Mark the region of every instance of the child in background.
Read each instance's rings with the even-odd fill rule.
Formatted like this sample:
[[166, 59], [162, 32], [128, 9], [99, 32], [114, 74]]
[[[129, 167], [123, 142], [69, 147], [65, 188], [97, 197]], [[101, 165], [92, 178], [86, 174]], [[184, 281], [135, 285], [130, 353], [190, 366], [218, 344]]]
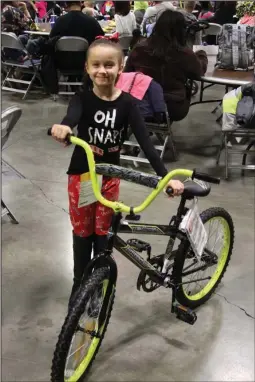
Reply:
[[[67, 134], [71, 134], [74, 127], [78, 124], [78, 137], [89, 143], [94, 153], [96, 163], [108, 163], [118, 165], [120, 158], [120, 152], [129, 125], [138, 142], [148, 159], [157, 174], [162, 177], [166, 175], [167, 171], [152, 143], [134, 98], [129, 94], [117, 89], [115, 85], [123, 69], [123, 55], [121, 47], [117, 44], [105, 39], [98, 39], [90, 45], [87, 53], [86, 70], [88, 75], [83, 87], [83, 91], [75, 95], [70, 102], [66, 115], [60, 124], [52, 125], [52, 135], [57, 141], [64, 142]], [[107, 240], [107, 234], [110, 227], [113, 211], [94, 200], [89, 202], [84, 200], [80, 192], [89, 177], [86, 153], [77, 145], [74, 150], [68, 172], [68, 187], [70, 216], [73, 229], [74, 281], [69, 304], [80, 285], [85, 268], [91, 259], [92, 247], [96, 256], [105, 248]], [[102, 177], [102, 195], [107, 199], [114, 201], [118, 200], [120, 180], [116, 178]], [[174, 189], [174, 195], [180, 195], [183, 191], [184, 185], [177, 180], [171, 180], [168, 185]]]
[[46, 15], [47, 11], [47, 1], [36, 1], [35, 6], [36, 7], [39, 19], [43, 19]]

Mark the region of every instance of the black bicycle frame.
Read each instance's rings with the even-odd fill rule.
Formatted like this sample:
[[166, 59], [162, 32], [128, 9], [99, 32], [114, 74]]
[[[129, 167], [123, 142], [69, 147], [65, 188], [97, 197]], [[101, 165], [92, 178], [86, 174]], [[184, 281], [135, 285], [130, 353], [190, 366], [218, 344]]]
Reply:
[[118, 233], [130, 233], [169, 236], [171, 240], [169, 241], [166, 252], [167, 256], [171, 254], [175, 239], [178, 238], [182, 240], [187, 238], [178, 228], [183, 215], [186, 211], [185, 206], [186, 199], [182, 198], [176, 216], [173, 217], [168, 225], [161, 225], [127, 222], [128, 221], [121, 222], [122, 218], [122, 213], [114, 214], [111, 228], [108, 234], [108, 241], [106, 250], [104, 255], [111, 254], [114, 248], [141, 270], [146, 272], [154, 282], [162, 285], [164, 284], [165, 276], [157, 270], [155, 268], [152, 264], [144, 259], [139, 253], [120, 237], [119, 238]]

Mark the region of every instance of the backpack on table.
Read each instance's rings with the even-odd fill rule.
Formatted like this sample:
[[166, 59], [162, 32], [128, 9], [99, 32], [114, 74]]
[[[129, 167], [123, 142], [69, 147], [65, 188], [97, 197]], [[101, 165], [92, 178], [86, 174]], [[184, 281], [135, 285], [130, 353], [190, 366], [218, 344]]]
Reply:
[[254, 65], [254, 53], [255, 27], [247, 25], [224, 24], [222, 30], [222, 31], [218, 38], [219, 50], [217, 58], [216, 66], [222, 69], [242, 69], [247, 70]]

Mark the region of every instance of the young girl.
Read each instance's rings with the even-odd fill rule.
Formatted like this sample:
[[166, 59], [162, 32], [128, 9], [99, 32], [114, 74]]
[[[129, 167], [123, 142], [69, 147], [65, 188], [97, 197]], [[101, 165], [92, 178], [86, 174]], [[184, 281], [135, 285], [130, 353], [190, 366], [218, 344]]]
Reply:
[[[123, 68], [123, 54], [119, 45], [105, 39], [99, 39], [92, 43], [87, 51], [86, 69], [88, 76], [82, 91], [74, 96], [71, 100], [66, 115], [61, 124], [55, 124], [52, 128], [52, 137], [63, 143], [67, 134], [71, 134], [74, 127], [78, 124], [78, 137], [89, 143], [94, 153], [96, 163], [102, 163], [119, 164], [121, 147], [123, 143], [127, 129], [130, 126], [137, 140], [158, 176], [163, 177], [168, 173], [151, 141], [147, 130], [134, 98], [130, 95], [116, 88], [115, 84]], [[79, 286], [85, 269], [91, 258], [92, 246], [95, 256], [105, 248], [108, 231], [110, 227], [113, 211], [97, 202], [80, 207], [80, 193], [81, 185], [88, 177], [88, 165], [85, 151], [77, 145], [74, 150], [68, 172], [69, 211], [73, 230], [74, 280], [71, 297]], [[102, 185], [102, 193], [105, 198], [114, 201], [118, 199], [120, 180], [103, 176]], [[177, 180], [173, 180], [168, 183], [174, 189], [174, 195], [180, 195], [183, 191], [183, 184]]]

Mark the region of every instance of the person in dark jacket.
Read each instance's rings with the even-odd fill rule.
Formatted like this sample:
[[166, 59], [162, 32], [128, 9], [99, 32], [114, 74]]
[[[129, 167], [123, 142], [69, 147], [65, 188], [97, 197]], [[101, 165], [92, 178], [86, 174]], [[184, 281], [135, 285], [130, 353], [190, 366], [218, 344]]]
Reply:
[[81, 1], [68, 1], [68, 13], [58, 18], [50, 33], [50, 38], [57, 36], [75, 36], [85, 38], [90, 45], [94, 41], [96, 37], [100, 35], [105, 35], [99, 23], [92, 17], [88, 16], [82, 12], [81, 5]]
[[176, 121], [183, 119], [187, 114], [189, 110], [191, 93], [186, 84], [188, 79], [198, 80], [207, 71], [208, 60], [205, 52], [201, 50], [195, 53], [191, 49], [186, 46], [186, 25], [184, 16], [181, 12], [166, 10], [161, 15], [156, 23], [151, 36], [136, 45], [130, 54], [125, 67], [125, 72], [141, 72], [151, 77], [162, 86], [170, 118]]
[[[92, 17], [87, 15], [82, 12], [81, 3], [80, 1], [69, 1], [67, 5], [68, 5], [68, 13], [58, 18], [50, 33], [50, 39], [57, 37], [70, 36], [80, 37], [86, 39], [90, 45], [95, 39], [99, 35], [103, 36], [104, 33], [99, 23]], [[83, 70], [85, 59], [85, 52], [74, 53], [58, 52], [56, 55], [56, 65], [62, 69], [69, 70], [69, 69], [76, 70]]]
[[219, 2], [217, 9], [214, 15], [210, 20], [210, 22], [216, 23], [222, 25], [229, 23], [232, 24], [236, 24], [238, 19], [234, 17], [236, 13], [236, 6], [237, 2], [235, 1], [221, 1], [223, 2]]

